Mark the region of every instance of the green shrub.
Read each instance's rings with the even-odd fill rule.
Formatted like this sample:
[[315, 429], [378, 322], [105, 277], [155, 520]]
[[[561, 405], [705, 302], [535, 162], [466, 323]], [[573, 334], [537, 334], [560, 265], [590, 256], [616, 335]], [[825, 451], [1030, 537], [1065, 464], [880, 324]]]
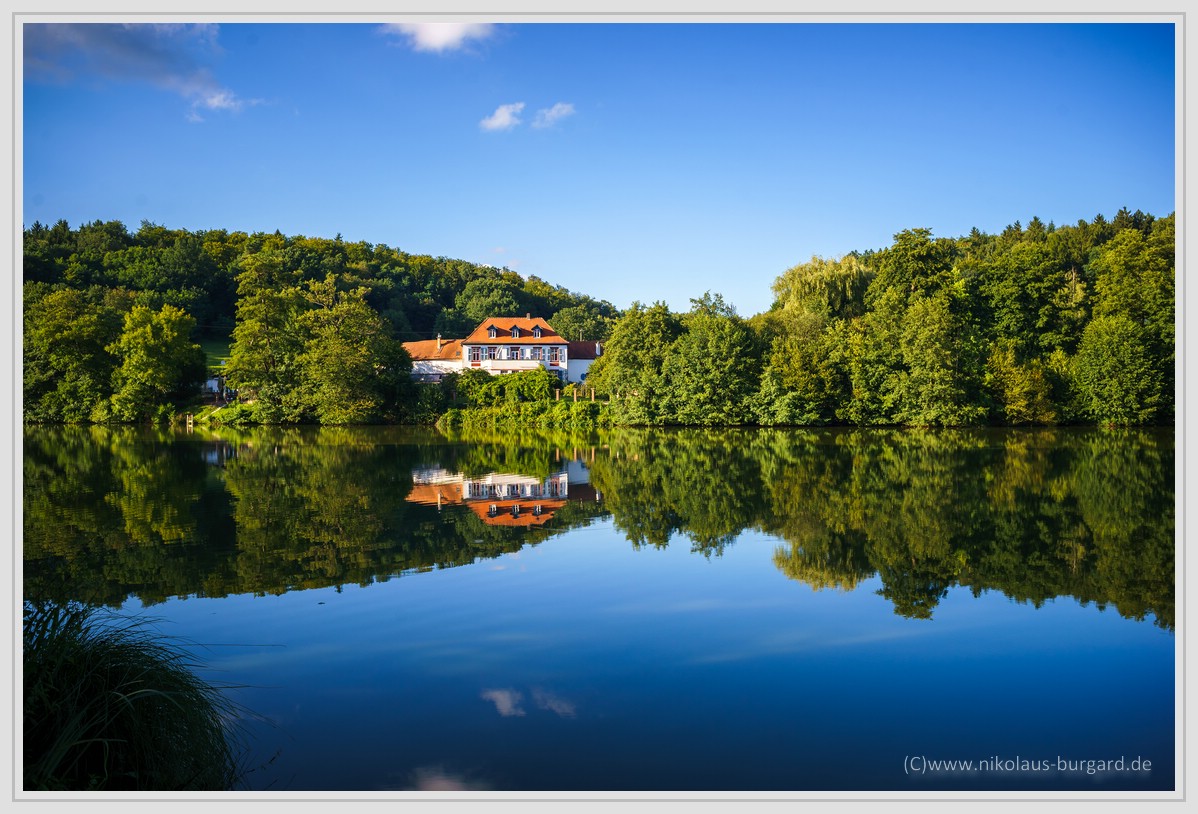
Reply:
[[257, 413], [253, 405], [234, 403], [215, 410], [207, 418], [210, 423], [221, 425], [242, 426], [259, 423]]

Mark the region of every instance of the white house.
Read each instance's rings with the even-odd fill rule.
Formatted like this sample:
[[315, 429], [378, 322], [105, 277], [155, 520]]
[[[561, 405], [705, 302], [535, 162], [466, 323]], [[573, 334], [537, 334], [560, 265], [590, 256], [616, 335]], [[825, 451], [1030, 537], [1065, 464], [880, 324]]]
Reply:
[[582, 382], [586, 380], [590, 368], [593, 363], [602, 353], [601, 343], [597, 341], [568, 342], [567, 381], [572, 382]]
[[494, 375], [530, 370], [543, 367], [564, 382], [580, 382], [585, 379], [590, 366], [601, 352], [600, 342], [569, 342], [554, 331], [544, 319], [524, 317], [498, 317], [485, 319], [466, 339], [452, 340], [437, 339], [403, 343], [413, 360], [413, 378], [422, 381], [438, 381], [447, 373], [473, 369], [485, 370]]
[[461, 340], [444, 341], [438, 334], [438, 339], [403, 343], [404, 348], [408, 351], [413, 361], [412, 376], [416, 381], [437, 382], [447, 373], [461, 372]]

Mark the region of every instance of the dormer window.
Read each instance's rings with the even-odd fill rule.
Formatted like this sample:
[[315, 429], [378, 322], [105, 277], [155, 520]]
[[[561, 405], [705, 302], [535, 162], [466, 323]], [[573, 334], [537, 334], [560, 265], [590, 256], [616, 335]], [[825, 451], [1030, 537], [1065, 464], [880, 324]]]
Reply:
[[492, 325], [493, 326], [489, 326], [488, 331], [489, 337], [493, 339], [497, 337], [497, 331], [496, 327]]
[[541, 327], [538, 325], [534, 326], [533, 333], [534, 338], [538, 339], [542, 338], [542, 334]]
[[514, 339], [519, 337], [519, 329], [516, 325], [511, 328], [511, 335]]

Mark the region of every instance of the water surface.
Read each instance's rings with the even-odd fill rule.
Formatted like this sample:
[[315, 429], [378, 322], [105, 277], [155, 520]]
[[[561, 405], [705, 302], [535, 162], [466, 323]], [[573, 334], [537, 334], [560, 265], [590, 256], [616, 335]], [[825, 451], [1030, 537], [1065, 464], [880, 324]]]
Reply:
[[[257, 718], [248, 719], [253, 789], [359, 791], [459, 788], [504, 791], [720, 791], [1165, 790], [1174, 788], [1174, 449], [1171, 431], [621, 431], [592, 436], [461, 437], [408, 429], [292, 430], [179, 434], [95, 428], [30, 429], [25, 436], [24, 579], [26, 598], [89, 601], [156, 616], [164, 633], [204, 645], [197, 653]], [[939, 769], [939, 760], [973, 761], [973, 768]]]

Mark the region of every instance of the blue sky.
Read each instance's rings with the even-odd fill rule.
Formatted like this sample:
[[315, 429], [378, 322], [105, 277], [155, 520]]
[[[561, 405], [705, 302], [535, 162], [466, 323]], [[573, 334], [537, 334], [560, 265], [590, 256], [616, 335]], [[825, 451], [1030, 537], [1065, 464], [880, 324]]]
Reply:
[[1038, 217], [1062, 225], [1127, 208], [1162, 216], [1175, 210], [1175, 30], [1168, 24], [666, 23], [555, 23], [390, 27], [378, 23], [313, 23], [179, 25], [26, 25], [23, 45], [22, 222], [121, 220], [134, 231], [144, 219], [172, 228], [263, 231], [357, 240], [510, 268], [625, 307], [662, 300], [681, 312], [706, 291], [722, 294], [745, 317], [770, 307], [772, 281], [789, 267], [811, 258], [884, 247], [903, 229], [925, 227], [946, 238]]

